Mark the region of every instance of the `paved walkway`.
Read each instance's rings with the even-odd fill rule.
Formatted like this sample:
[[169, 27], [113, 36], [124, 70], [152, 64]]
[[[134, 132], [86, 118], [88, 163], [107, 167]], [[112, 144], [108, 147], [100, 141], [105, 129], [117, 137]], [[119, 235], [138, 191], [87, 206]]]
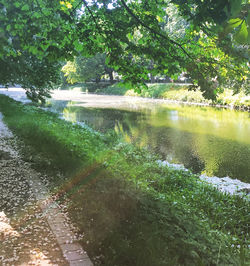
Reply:
[[2, 121], [2, 116], [0, 112], [0, 265], [59, 265], [91, 266], [93, 265], [86, 253], [78, 243], [64, 214], [60, 212], [58, 205], [51, 199], [48, 190], [43, 181], [43, 176], [32, 169], [29, 163], [23, 161], [19, 155], [16, 139]]

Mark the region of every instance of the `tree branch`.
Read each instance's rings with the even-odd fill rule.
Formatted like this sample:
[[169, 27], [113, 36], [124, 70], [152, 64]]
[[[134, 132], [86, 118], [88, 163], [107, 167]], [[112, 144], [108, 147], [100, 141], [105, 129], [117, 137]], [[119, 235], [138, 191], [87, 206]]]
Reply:
[[156, 35], [157, 35], [168, 41], [177, 46], [190, 58], [193, 59], [191, 55], [182, 47], [182, 45], [175, 41], [169, 38], [163, 34], [153, 29], [145, 24], [139, 17], [134, 14], [132, 10], [128, 7], [124, 0], [121, 0], [121, 2], [124, 7], [129, 14], [138, 22], [145, 28]]
[[71, 10], [70, 14], [73, 15], [73, 14], [79, 7], [82, 3], [82, 1], [81, 1]]
[[88, 11], [96, 26], [96, 27], [101, 34], [101, 30], [95, 17], [93, 13], [89, 7], [86, 1], [84, 0], [83, 1], [83, 3], [86, 8]]

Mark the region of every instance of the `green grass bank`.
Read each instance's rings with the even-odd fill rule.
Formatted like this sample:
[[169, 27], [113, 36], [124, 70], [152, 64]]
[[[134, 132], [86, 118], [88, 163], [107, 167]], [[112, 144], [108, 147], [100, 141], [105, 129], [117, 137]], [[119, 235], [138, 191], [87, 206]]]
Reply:
[[130, 96], [135, 96], [153, 98], [165, 99], [169, 100], [182, 102], [187, 103], [193, 103], [215, 105], [220, 105], [234, 107], [234, 108], [249, 109], [250, 107], [250, 96], [246, 96], [243, 92], [233, 95], [233, 90], [225, 89], [224, 92], [218, 94], [215, 101], [209, 100], [203, 97], [202, 92], [199, 90], [193, 91], [195, 90], [188, 90], [188, 85], [164, 84], [148, 84], [148, 89], [143, 89], [140, 93], [136, 93], [133, 89], [129, 89], [115, 85], [103, 88], [98, 89], [97, 91], [102, 93], [109, 94], [121, 95]]
[[167, 84], [163, 83], [148, 84], [148, 89], [143, 89], [139, 94], [133, 90], [117, 84], [110, 85], [106, 83], [94, 84], [96, 83], [91, 83], [87, 84], [72, 85], [67, 87], [67, 89], [74, 89], [78, 90], [110, 95], [115, 95], [132, 96], [152, 98], [163, 99], [187, 103], [193, 103], [215, 105], [229, 106], [230, 107], [249, 110], [250, 108], [250, 96], [245, 95], [243, 92], [234, 95], [233, 90], [225, 89], [224, 92], [218, 94], [215, 101], [209, 100], [204, 98], [200, 90], [188, 90], [188, 85]]
[[49, 179], [51, 191], [65, 207], [72, 220], [79, 230], [82, 244], [87, 251], [95, 265], [117, 265], [121, 266], [134, 265], [142, 266], [185, 265], [246, 265], [250, 258], [248, 254], [250, 209], [249, 202], [237, 196], [231, 196], [221, 193], [215, 189], [199, 181], [198, 177], [189, 172], [173, 169], [157, 164], [157, 157], [142, 149], [120, 142], [119, 137], [112, 132], [103, 135], [88, 128], [62, 120], [56, 114], [28, 105], [24, 105], [0, 94], [0, 110], [4, 116], [4, 120], [12, 131], [24, 142], [23, 155], [26, 157], [32, 153], [32, 161], [34, 167], [49, 174]]

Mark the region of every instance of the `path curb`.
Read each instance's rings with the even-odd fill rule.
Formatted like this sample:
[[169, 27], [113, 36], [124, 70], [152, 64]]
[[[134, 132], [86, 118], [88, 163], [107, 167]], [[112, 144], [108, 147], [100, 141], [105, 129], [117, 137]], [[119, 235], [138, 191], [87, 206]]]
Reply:
[[30, 186], [35, 196], [42, 211], [43, 215], [46, 219], [52, 231], [56, 238], [60, 248], [61, 248], [64, 258], [68, 261], [70, 266], [94, 266], [87, 254], [78, 242], [76, 242], [76, 237], [67, 223], [65, 217], [60, 210], [59, 206], [56, 202], [51, 200], [49, 196], [49, 192], [40, 179], [32, 175], [32, 176], [27, 177]]

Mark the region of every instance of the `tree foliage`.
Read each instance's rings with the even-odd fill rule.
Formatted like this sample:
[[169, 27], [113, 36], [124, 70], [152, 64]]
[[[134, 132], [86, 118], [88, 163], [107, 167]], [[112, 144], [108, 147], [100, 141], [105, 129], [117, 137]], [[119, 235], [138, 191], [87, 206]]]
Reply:
[[[163, 74], [174, 77], [184, 71], [189, 73], [195, 85], [199, 85], [207, 97], [213, 98], [216, 92], [215, 87], [223, 85], [226, 73], [233, 84], [239, 89], [245, 79], [247, 57], [246, 46], [249, 41], [249, 3], [244, 0], [213, 0], [209, 1], [195, 0], [186, 1], [182, 0], [162, 0], [156, 1], [138, 0], [95, 0], [91, 1], [81, 0], [58, 1], [52, 0], [20, 0], [16, 1], [0, 0], [0, 38], [1, 84], [18, 83], [26, 88], [33, 88], [33, 93], [36, 97], [43, 94], [45, 88], [51, 87], [57, 75], [52, 72], [58, 73], [58, 62], [66, 60], [73, 60], [74, 56], [93, 56], [99, 53], [106, 53], [108, 64], [123, 76], [124, 81], [139, 87], [144, 82], [148, 79], [148, 73]], [[166, 30], [166, 17], [172, 15], [168, 8], [172, 4], [178, 12], [178, 16], [183, 18], [185, 26], [185, 31], [178, 35]], [[155, 67], [149, 69], [147, 65], [135, 63], [139, 60], [153, 62]], [[212, 80], [216, 80], [216, 85]]]
[[63, 66], [62, 71], [66, 77], [68, 83], [84, 82], [89, 81], [94, 81], [98, 82], [100, 81], [102, 76], [106, 74], [109, 75], [110, 80], [113, 81], [113, 69], [108, 66], [107, 65], [105, 61], [106, 61], [106, 55], [104, 54], [97, 53], [95, 56], [91, 57], [85, 57], [81, 56], [75, 57], [73, 61], [69, 61]]

